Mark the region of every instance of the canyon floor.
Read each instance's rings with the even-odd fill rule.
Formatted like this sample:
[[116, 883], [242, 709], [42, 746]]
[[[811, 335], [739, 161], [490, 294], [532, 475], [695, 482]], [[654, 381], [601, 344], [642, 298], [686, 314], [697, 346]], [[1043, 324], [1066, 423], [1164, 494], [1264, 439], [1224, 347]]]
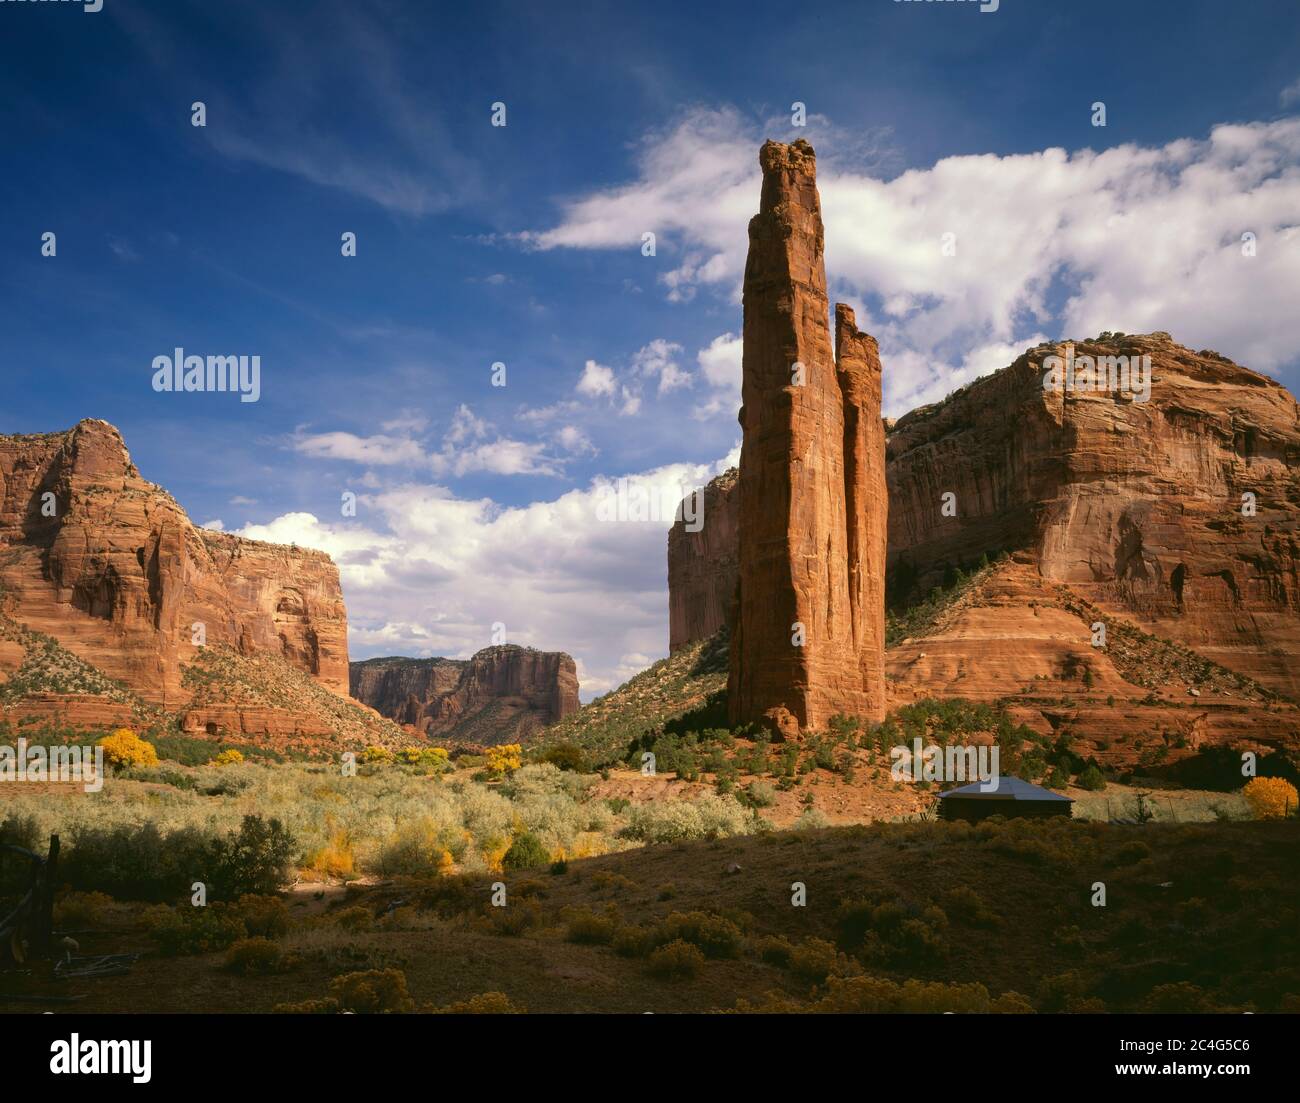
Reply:
[[[902, 824], [792, 832], [661, 845], [571, 862], [562, 872], [537, 871], [505, 877], [512, 902], [498, 909], [490, 904], [492, 876], [359, 884], [316, 901], [314, 892], [290, 893], [285, 928], [272, 940], [279, 956], [267, 976], [238, 972], [229, 950], [161, 955], [142, 927], [143, 906], [99, 902], [77, 916], [93, 933], [78, 934], [83, 953], [143, 952], [127, 975], [90, 980], [4, 979], [3, 992], [70, 996], [83, 1011], [265, 1011], [314, 1008], [338, 975], [398, 970], [393, 1009], [606, 1012], [973, 1010], [1041, 1011], [1204, 1010], [1300, 1010], [1300, 824], [1152, 825], [1140, 829], [1062, 821], [1051, 825]], [[666, 962], [662, 947], [679, 941], [700, 950]], [[1106, 907], [1089, 902], [1099, 879], [1108, 886]], [[806, 906], [792, 907], [791, 885], [806, 885]]]

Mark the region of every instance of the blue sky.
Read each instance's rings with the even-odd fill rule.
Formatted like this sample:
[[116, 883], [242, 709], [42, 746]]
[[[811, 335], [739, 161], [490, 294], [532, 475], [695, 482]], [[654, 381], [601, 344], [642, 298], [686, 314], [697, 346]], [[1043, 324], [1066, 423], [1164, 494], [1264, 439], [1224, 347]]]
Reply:
[[[501, 620], [514, 641], [574, 652], [589, 693], [607, 689], [666, 649], [662, 523], [607, 533], [588, 520], [595, 479], [645, 473], [674, 486], [707, 478], [738, 444], [735, 395], [745, 223], [758, 202], [757, 146], [765, 136], [813, 141], [822, 170], [831, 286], [881, 338], [892, 414], [1000, 366], [1035, 339], [1160, 328], [1296, 384], [1300, 7], [1289, 2], [1053, 3], [1006, 0], [986, 14], [973, 3], [468, 5], [107, 0], [96, 14], [69, 3], [0, 3], [0, 291], [2, 295], [0, 432], [54, 431], [90, 415], [118, 424], [142, 473], [170, 489], [200, 524], [322, 545], [340, 560], [353, 627], [352, 654], [470, 654]], [[180, 346], [190, 353], [260, 355], [263, 397], [153, 393], [151, 360]], [[962, 244], [960, 261], [940, 268], [927, 244], [951, 229]], [[1259, 234], [1258, 264], [1238, 265], [1237, 230]], [[343, 490], [361, 497], [356, 518], [339, 515]], [[342, 232], [357, 233], [357, 257], [340, 256]], [[791, 126], [793, 101], [807, 104], [808, 126]], [[57, 257], [40, 256], [44, 232], [57, 233]], [[507, 387], [489, 385], [495, 361], [506, 363]], [[191, 126], [192, 102], [206, 104], [207, 127]], [[495, 101], [506, 103], [507, 126], [489, 125]], [[1107, 127], [1091, 125], [1093, 102], [1106, 103]], [[641, 255], [644, 231], [656, 232], [656, 256]]]

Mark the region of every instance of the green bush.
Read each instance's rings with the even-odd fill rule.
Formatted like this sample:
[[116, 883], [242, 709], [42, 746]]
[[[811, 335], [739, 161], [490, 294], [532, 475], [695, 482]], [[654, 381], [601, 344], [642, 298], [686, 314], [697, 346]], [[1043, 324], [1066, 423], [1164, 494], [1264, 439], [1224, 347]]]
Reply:
[[1106, 788], [1106, 780], [1098, 764], [1090, 764], [1078, 775], [1077, 783], [1080, 788], [1091, 791], [1100, 791]]
[[549, 763], [563, 770], [578, 773], [590, 773], [590, 766], [585, 753], [582, 748], [573, 743], [563, 742], [544, 747], [536, 756], [537, 761]]
[[504, 868], [513, 870], [535, 868], [550, 864], [551, 856], [545, 844], [532, 832], [525, 830], [516, 835], [502, 860]]
[[102, 891], [116, 898], [171, 902], [188, 896], [195, 881], [206, 885], [209, 900], [232, 900], [247, 894], [271, 895], [289, 878], [294, 847], [293, 838], [278, 820], [248, 814], [238, 830], [221, 835], [195, 827], [178, 828], [165, 835], [152, 823], [101, 828], [85, 826], [73, 828], [70, 847], [61, 861], [60, 875], [77, 890]]
[[274, 892], [289, 879], [295, 841], [278, 819], [265, 820], [259, 815], [245, 815], [238, 831], [217, 839], [210, 847], [211, 883], [209, 891], [219, 898], [234, 898], [247, 894], [266, 894]]
[[150, 936], [157, 942], [161, 953], [166, 956], [193, 955], [224, 949], [247, 936], [247, 928], [234, 906], [217, 903], [206, 907], [185, 905], [157, 912], [149, 917]]

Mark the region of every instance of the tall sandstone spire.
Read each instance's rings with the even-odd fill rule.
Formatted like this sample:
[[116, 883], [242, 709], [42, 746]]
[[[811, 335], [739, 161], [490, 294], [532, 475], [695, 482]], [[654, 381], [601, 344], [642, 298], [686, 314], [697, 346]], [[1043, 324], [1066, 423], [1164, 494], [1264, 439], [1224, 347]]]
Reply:
[[835, 713], [881, 719], [884, 713], [884, 582], [886, 511], [880, 365], [875, 340], [857, 331], [852, 310], [837, 307], [838, 366], [831, 346], [823, 253], [824, 241], [813, 149], [802, 139], [790, 145], [767, 141], [760, 152], [763, 181], [759, 213], [749, 223], [750, 244], [744, 280], [742, 447], [739, 480], [739, 585], [731, 652], [729, 704], [731, 723], [763, 722], [788, 735], [824, 727]]

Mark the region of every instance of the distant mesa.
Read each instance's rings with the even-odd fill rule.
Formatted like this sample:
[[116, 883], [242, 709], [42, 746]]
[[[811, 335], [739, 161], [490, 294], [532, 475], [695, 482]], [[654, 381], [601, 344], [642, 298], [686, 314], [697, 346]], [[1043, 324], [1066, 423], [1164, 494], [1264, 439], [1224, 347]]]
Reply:
[[350, 663], [351, 695], [395, 722], [442, 741], [482, 745], [526, 741], [547, 726], [576, 713], [580, 707], [576, 663], [563, 652], [545, 652], [513, 645], [484, 648], [468, 660], [399, 658], [378, 658]]

